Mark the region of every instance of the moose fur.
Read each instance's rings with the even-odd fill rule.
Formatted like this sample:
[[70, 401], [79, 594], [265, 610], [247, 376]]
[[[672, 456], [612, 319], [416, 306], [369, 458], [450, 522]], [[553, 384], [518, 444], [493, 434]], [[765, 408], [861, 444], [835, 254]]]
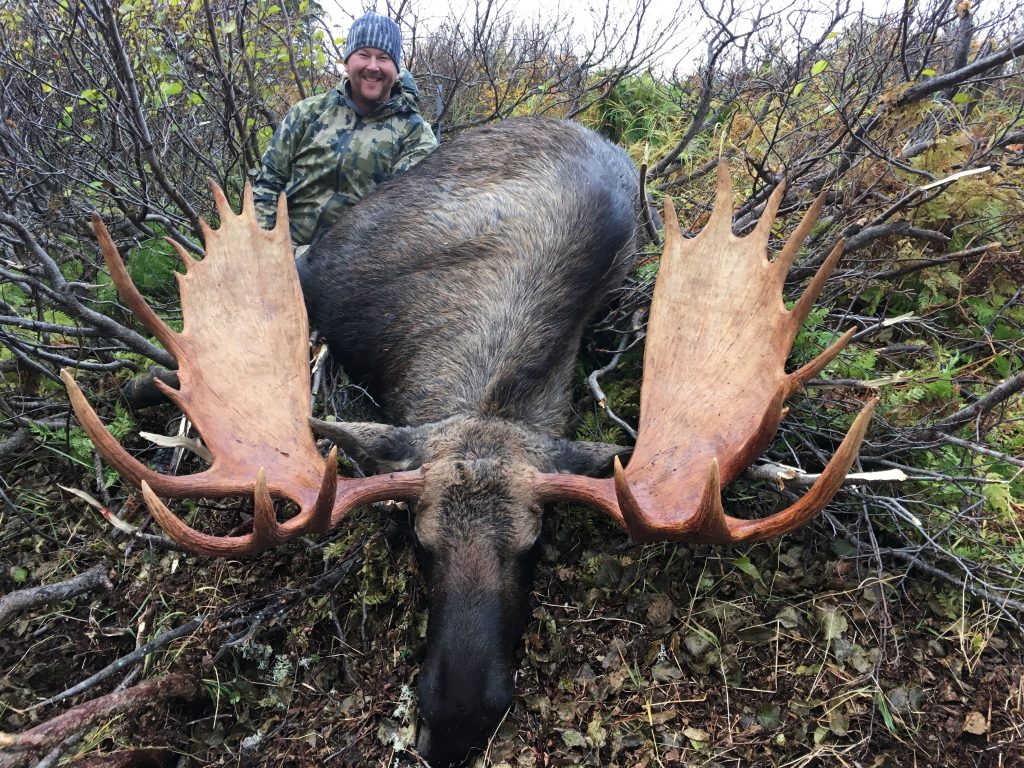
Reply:
[[512, 702], [515, 648], [524, 628], [542, 515], [530, 482], [535, 472], [606, 473], [620, 447], [570, 441], [564, 436], [570, 421], [570, 382], [585, 325], [627, 273], [636, 246], [639, 187], [637, 169], [622, 150], [576, 123], [530, 118], [484, 127], [459, 136], [403, 175], [383, 183], [328, 232], [298, 261], [299, 274], [310, 319], [348, 374], [365, 386], [379, 405], [384, 424], [356, 423], [318, 427], [351, 453], [382, 471], [423, 467], [426, 488], [413, 511], [417, 549], [428, 587], [429, 610], [427, 648], [418, 680], [421, 721], [418, 749], [434, 765], [459, 764], [486, 740]]

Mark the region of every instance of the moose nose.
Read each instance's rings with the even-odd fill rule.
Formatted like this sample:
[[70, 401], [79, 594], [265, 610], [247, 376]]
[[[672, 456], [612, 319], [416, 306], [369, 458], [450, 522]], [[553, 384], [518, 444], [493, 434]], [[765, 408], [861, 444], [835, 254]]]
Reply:
[[466, 676], [465, 658], [461, 665], [443, 656], [427, 660], [420, 674], [419, 685], [421, 719], [417, 741], [417, 751], [433, 766], [459, 766], [465, 764], [475, 751], [483, 748], [512, 703], [514, 692], [513, 680], [505, 664], [493, 664], [474, 670]]

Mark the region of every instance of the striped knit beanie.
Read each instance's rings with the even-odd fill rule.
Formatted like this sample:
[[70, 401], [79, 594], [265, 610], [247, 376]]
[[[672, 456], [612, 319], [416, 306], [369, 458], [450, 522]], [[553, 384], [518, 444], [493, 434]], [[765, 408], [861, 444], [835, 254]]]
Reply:
[[370, 47], [382, 50], [390, 56], [397, 66], [401, 67], [401, 32], [396, 22], [389, 18], [371, 11], [366, 13], [353, 23], [346, 41], [344, 56], [346, 62], [353, 53], [362, 48]]

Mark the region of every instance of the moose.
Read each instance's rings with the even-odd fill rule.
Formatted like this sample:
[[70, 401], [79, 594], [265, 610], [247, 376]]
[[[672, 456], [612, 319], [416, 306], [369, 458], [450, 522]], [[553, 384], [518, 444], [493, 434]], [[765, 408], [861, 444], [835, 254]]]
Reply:
[[[288, 238], [287, 212], [282, 199], [273, 231], [259, 229], [247, 187], [240, 216], [234, 214], [220, 188], [212, 185], [220, 223], [216, 230], [204, 225], [205, 259], [196, 260], [174, 243], [187, 268], [179, 278], [185, 327], [176, 333], [148, 306], [131, 281], [102, 221], [94, 215], [94, 229], [114, 282], [128, 307], [178, 361], [180, 388], [157, 384], [195, 423], [213, 458], [208, 469], [188, 476], [164, 476], [132, 457], [107, 431], [68, 371], [61, 372], [79, 420], [104, 458], [141, 491], [164, 532], [189, 550], [208, 556], [249, 556], [304, 534], [327, 531], [356, 506], [387, 499], [409, 501], [418, 558], [428, 589], [427, 649], [418, 676], [420, 726], [416, 749], [433, 765], [459, 765], [482, 746], [512, 703], [514, 657], [525, 622], [545, 505], [561, 500], [583, 503], [607, 512], [635, 541], [750, 542], [778, 536], [811, 520], [832, 499], [857, 455], [874, 403], [866, 404], [817, 482], [792, 506], [766, 518], [745, 520], [725, 514], [719, 492], [766, 448], [786, 412], [785, 401], [845, 347], [852, 330], [807, 365], [787, 374], [784, 365], [794, 337], [843, 249], [838, 243], [791, 311], [782, 302], [782, 282], [823, 205], [817, 199], [773, 262], [767, 258], [770, 230], [785, 190], [773, 191], [753, 232], [742, 238], [731, 233], [733, 187], [726, 166], [720, 165], [713, 214], [698, 236], [684, 240], [670, 200], [665, 205], [665, 241], [647, 329], [638, 438], [626, 463], [627, 447], [569, 440], [570, 387], [575, 358], [589, 320], [626, 276], [636, 247], [641, 193], [638, 170], [621, 149], [574, 122], [525, 117], [463, 133], [406, 173], [381, 184], [295, 263]], [[348, 375], [364, 384], [379, 406], [382, 422], [324, 423], [311, 418], [307, 333], [311, 319]], [[174, 514], [159, 497], [235, 497], [254, 497], [252, 532], [218, 537], [195, 529]], [[337, 476], [338, 447], [377, 473], [360, 478]], [[279, 522], [273, 499], [294, 501], [299, 513]], [[336, 442], [325, 460], [315, 445], [314, 431]]]

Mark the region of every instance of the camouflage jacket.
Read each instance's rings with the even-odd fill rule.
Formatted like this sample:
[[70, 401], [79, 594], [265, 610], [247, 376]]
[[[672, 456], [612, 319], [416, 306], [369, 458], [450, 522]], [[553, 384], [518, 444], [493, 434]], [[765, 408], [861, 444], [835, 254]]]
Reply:
[[337, 87], [327, 93], [302, 100], [290, 109], [275, 133], [262, 159], [262, 168], [253, 187], [257, 216], [263, 228], [271, 228], [275, 225], [277, 198], [283, 190], [287, 196], [291, 239], [295, 245], [309, 244], [319, 232], [339, 219], [347, 209], [379, 183], [419, 162], [436, 147], [436, 141], [429, 125], [418, 112], [417, 101], [419, 94], [411, 74], [403, 69], [390, 99], [380, 104], [367, 115], [360, 115], [347, 97], [348, 77], [344, 77]]

